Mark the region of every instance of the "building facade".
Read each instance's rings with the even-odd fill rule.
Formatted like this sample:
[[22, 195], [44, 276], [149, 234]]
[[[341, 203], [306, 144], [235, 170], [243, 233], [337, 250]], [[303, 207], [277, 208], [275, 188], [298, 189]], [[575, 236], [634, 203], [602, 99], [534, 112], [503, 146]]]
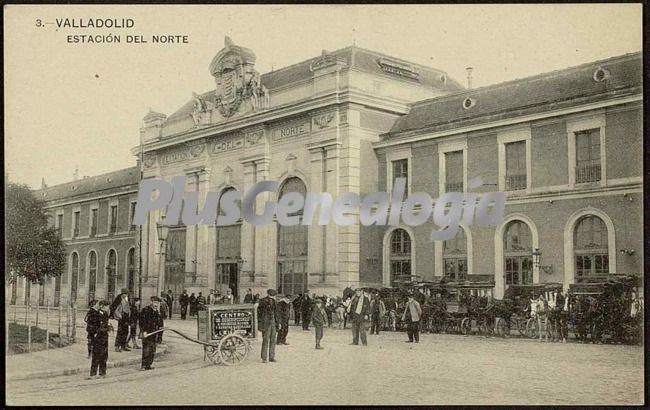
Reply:
[[[209, 192], [245, 191], [260, 180], [277, 181], [280, 185], [278, 192], [266, 192], [257, 197], [257, 210], [260, 214], [266, 201], [276, 201], [288, 192], [329, 192], [334, 198], [346, 192], [364, 193], [378, 191], [377, 157], [372, 146], [397, 118], [407, 112], [409, 103], [462, 90], [461, 86], [442, 71], [422, 66], [356, 47], [339, 50], [284, 68], [260, 75], [255, 70], [255, 53], [226, 39], [226, 45], [209, 64], [209, 71], [215, 80], [215, 90], [200, 94], [194, 93], [185, 105], [169, 116], [151, 111], [145, 117], [141, 131], [142, 147], [133, 148], [134, 155], [143, 150], [143, 177], [168, 181], [177, 176], [187, 176], [185, 191], [197, 191], [201, 205]], [[294, 295], [308, 290], [328, 293], [374, 281], [381, 273], [381, 267], [369, 244], [381, 240], [377, 228], [360, 226], [312, 225], [280, 226], [277, 222], [259, 226], [238, 222], [229, 226], [173, 224], [164, 243], [160, 240], [157, 227], [167, 209], [149, 212], [143, 232], [143, 294], [158, 294], [171, 288], [175, 294], [185, 289], [194, 293], [230, 289], [238, 297], [249, 287], [260, 293], [270, 287]]]
[[136, 201], [139, 178], [139, 171], [137, 166], [105, 174], [81, 179], [35, 191], [35, 196], [44, 201], [49, 223], [58, 230], [66, 248], [66, 265], [61, 275], [55, 278], [48, 278], [41, 284], [26, 284], [23, 277], [10, 287], [11, 303], [39, 305], [64, 306], [72, 302], [83, 308], [91, 299], [103, 299], [112, 300], [121, 288], [129, 288], [132, 295], [138, 295], [138, 250], [136, 245], [137, 227], [132, 224]]
[[[462, 225], [454, 239], [433, 242], [428, 238], [432, 229], [439, 229], [430, 221], [417, 227], [395, 226], [383, 230], [377, 243], [381, 246], [383, 285], [390, 285], [396, 275], [407, 273], [416, 275], [422, 280], [438, 280], [444, 276], [458, 280], [480, 275], [495, 279], [495, 297], [501, 297], [508, 284], [550, 282], [562, 282], [566, 286], [591, 276], [609, 273], [643, 274], [643, 158], [642, 55], [636, 53], [536, 76], [421, 101], [414, 104], [408, 114], [398, 119], [381, 141], [373, 144], [376, 153], [380, 188], [389, 190], [396, 173], [408, 175], [408, 192], [426, 192], [435, 198], [446, 192], [473, 192], [479, 194], [499, 190], [507, 193], [504, 223], [492, 227]], [[480, 176], [484, 185], [472, 190], [467, 183]]]

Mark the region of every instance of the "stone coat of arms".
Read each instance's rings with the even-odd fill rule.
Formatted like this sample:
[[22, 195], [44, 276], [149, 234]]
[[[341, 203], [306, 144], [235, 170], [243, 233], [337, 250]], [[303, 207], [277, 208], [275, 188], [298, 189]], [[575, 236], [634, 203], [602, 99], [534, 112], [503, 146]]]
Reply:
[[268, 108], [268, 91], [260, 82], [260, 76], [254, 68], [256, 56], [250, 49], [235, 45], [230, 38], [225, 37], [225, 46], [214, 58], [209, 67], [210, 73], [215, 79], [216, 88], [214, 104], [224, 118], [228, 118], [238, 111], [242, 101], [250, 99], [253, 110], [261, 108]]

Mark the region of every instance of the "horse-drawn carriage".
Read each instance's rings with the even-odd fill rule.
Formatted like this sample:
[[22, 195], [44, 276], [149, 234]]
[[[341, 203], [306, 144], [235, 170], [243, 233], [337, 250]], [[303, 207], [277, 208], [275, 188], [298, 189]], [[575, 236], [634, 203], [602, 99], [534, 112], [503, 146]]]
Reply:
[[606, 341], [617, 343], [641, 343], [643, 338], [643, 299], [639, 297], [639, 289], [641, 285], [641, 275], [632, 275], [611, 274], [582, 278], [578, 283], [570, 285], [569, 292], [570, 321], [573, 332], [579, 340], [585, 342], [600, 343]]
[[[496, 319], [495, 329], [498, 335], [507, 337], [511, 335], [512, 330], [516, 329], [520, 336], [525, 336], [533, 338], [539, 336], [540, 328], [550, 332], [549, 315], [553, 315], [544, 301], [552, 300], [555, 294], [562, 292], [563, 283], [537, 283], [535, 284], [517, 284], [509, 285], [502, 300], [495, 300], [491, 309]], [[540, 296], [539, 302], [536, 302]]]
[[449, 333], [457, 333], [467, 335], [475, 328], [482, 334], [490, 333], [489, 320], [484, 313], [493, 294], [494, 281], [459, 281], [447, 282], [443, 280], [439, 282], [430, 282], [420, 284], [418, 293], [424, 296], [423, 311], [423, 331], [434, 333], [444, 332]]

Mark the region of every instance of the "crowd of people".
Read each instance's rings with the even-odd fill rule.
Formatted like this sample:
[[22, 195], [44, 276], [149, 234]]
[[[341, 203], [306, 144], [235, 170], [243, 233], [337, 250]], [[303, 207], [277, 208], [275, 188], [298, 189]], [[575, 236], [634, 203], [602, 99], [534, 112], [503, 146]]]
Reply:
[[[371, 294], [360, 288], [353, 291], [347, 288], [341, 296], [336, 298], [329, 296], [317, 296], [308, 292], [298, 295], [294, 298], [290, 295], [283, 295], [278, 302], [276, 289], [267, 289], [267, 296], [257, 301], [258, 330], [262, 333], [262, 343], [261, 358], [263, 363], [275, 362], [275, 345], [288, 345], [287, 338], [292, 312], [295, 326], [302, 326], [303, 331], [309, 331], [311, 325], [314, 329], [315, 349], [320, 350], [324, 349], [321, 344], [324, 337], [324, 328], [335, 326], [341, 329], [346, 329], [348, 321], [351, 325], [352, 335], [351, 344], [367, 346], [367, 329], [370, 328], [370, 333], [378, 335], [383, 326], [383, 319], [387, 313], [386, 304], [379, 293]], [[402, 319], [407, 325], [408, 343], [419, 343], [420, 322], [422, 317], [422, 309], [414, 294], [409, 292]]]
[[[141, 308], [141, 304], [139, 298], [130, 298], [128, 289], [124, 288], [111, 304], [105, 300], [93, 300], [89, 303], [90, 307], [85, 317], [88, 345], [88, 354], [91, 361], [90, 373], [88, 379], [99, 377], [105, 377], [109, 350], [109, 332], [113, 330], [108, 319], [113, 319], [117, 321], [117, 328], [115, 340], [115, 352], [122, 352], [137, 348], [142, 350], [141, 370], [151, 370], [157, 344], [162, 343], [162, 332], [157, 332], [163, 328], [164, 322], [161, 305], [168, 302], [163, 298], [153, 296], [145, 307]], [[142, 347], [138, 343], [139, 338], [142, 342]]]

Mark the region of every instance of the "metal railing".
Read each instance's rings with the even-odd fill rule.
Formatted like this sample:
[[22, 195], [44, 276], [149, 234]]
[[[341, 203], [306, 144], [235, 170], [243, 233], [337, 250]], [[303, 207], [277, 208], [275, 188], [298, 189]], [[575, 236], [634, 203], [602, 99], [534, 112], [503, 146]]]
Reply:
[[[76, 304], [69, 304], [52, 306], [48, 300], [41, 306], [29, 304], [25, 305], [6, 305], [5, 314], [5, 321], [7, 332], [9, 331], [9, 324], [12, 323], [23, 325], [27, 328], [27, 335], [26, 352], [31, 352], [34, 343], [32, 339], [32, 334], [36, 329], [45, 330], [45, 349], [50, 349], [50, 338], [51, 334], [56, 334], [60, 341], [64, 335], [69, 340], [74, 343], [76, 339], [76, 327], [86, 328], [83, 322], [77, 324], [77, 318], [84, 318], [78, 315]], [[5, 336], [5, 344], [6, 352], [9, 352], [9, 337]]]
[[445, 184], [445, 192], [463, 192], [463, 182], [448, 182], [446, 183]]
[[601, 166], [600, 162], [592, 162], [591, 164], [581, 165], [576, 168], [575, 177], [576, 175], [576, 183], [596, 182], [601, 180]]
[[527, 174], [521, 175], [506, 175], [505, 180], [505, 189], [509, 191], [512, 190], [519, 190], [526, 189], [527, 183]]

